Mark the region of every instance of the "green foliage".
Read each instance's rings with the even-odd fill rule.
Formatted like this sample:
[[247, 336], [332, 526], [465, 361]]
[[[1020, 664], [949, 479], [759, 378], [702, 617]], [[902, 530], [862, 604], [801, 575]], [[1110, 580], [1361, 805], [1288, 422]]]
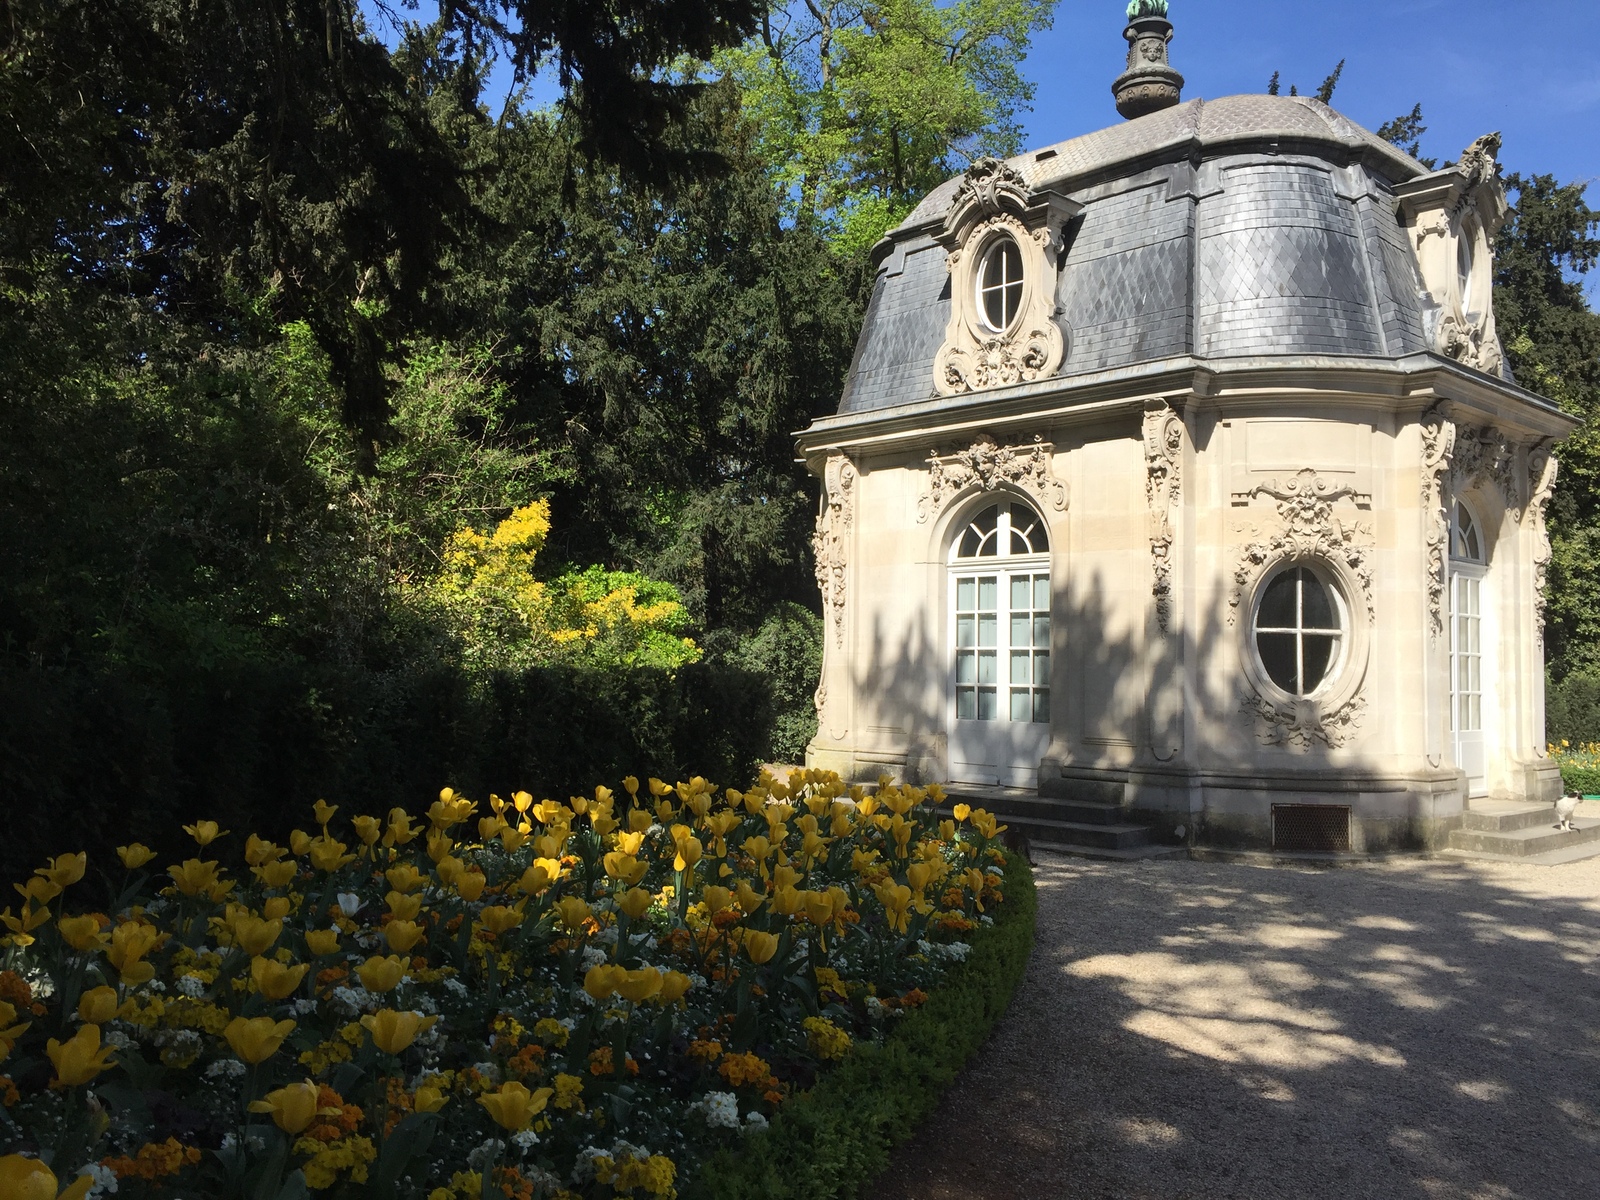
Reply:
[[1566, 742], [1574, 746], [1600, 742], [1600, 676], [1577, 670], [1558, 680], [1552, 676], [1546, 683], [1546, 737], [1553, 743]]
[[774, 762], [793, 764], [804, 763], [806, 747], [817, 733], [815, 690], [822, 668], [823, 620], [814, 613], [793, 603], [780, 606], [753, 635], [743, 638], [725, 660], [768, 681], [773, 708], [771, 754]]
[[959, 0], [942, 6], [933, 0], [882, 0], [862, 5], [827, 1], [775, 7], [763, 25], [761, 37], [717, 56], [713, 64], [739, 85], [745, 111], [758, 131], [758, 151], [802, 223], [818, 222], [847, 254], [871, 245], [929, 191], [980, 153], [1013, 154], [1020, 149], [1019, 115], [1034, 93], [1017, 69], [1033, 33], [1050, 25], [1056, 0]]
[[1436, 169], [1437, 160], [1421, 156], [1421, 138], [1427, 131], [1423, 115], [1422, 105], [1418, 103], [1410, 113], [1401, 115], [1386, 123], [1377, 130], [1377, 136], [1395, 146], [1419, 161], [1430, 170]]
[[[1340, 81], [1347, 61], [1342, 58], [1313, 94], [1315, 99], [1325, 104], [1330, 104]], [[1267, 94], [1277, 97], [1281, 92], [1281, 72], [1275, 71], [1269, 82]], [[1299, 96], [1298, 85], [1290, 85], [1289, 96]]]
[[741, 1200], [758, 1196], [776, 1200], [832, 1200], [860, 1195], [887, 1166], [891, 1147], [909, 1137], [932, 1110], [1006, 1008], [1027, 967], [1033, 944], [1036, 897], [1030, 866], [1013, 855], [1006, 867], [1005, 897], [992, 928], [972, 940], [972, 953], [925, 1005], [911, 1014], [882, 1045], [858, 1044], [852, 1054], [808, 1092], [787, 1104], [764, 1134], [749, 1135], [737, 1153], [720, 1152], [680, 1189], [685, 1200]]
[[1167, 0], [1130, 0], [1127, 10], [1127, 16], [1130, 21], [1144, 17], [1159, 17], [1166, 18], [1169, 14], [1169, 6]]
[[1562, 470], [1548, 516], [1553, 552], [1549, 578], [1546, 642], [1552, 674], [1558, 682], [1573, 672], [1592, 674], [1600, 670], [1600, 316], [1590, 311], [1578, 277], [1593, 269], [1600, 257], [1600, 216], [1586, 205], [1586, 184], [1559, 184], [1552, 176], [1512, 176], [1507, 181], [1517, 196], [1512, 218], [1497, 240], [1495, 305], [1498, 323], [1517, 382], [1550, 398], [1584, 424], [1557, 449]]

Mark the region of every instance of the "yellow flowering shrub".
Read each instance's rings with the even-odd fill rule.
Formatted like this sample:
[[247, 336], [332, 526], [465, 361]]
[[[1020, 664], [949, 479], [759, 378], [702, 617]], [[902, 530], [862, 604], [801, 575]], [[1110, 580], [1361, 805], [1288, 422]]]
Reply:
[[764, 1125], [792, 1094], [926, 1000], [1002, 896], [998, 822], [959, 805], [955, 820], [935, 816], [941, 793], [882, 781], [872, 793], [819, 770], [778, 778], [766, 773], [747, 791], [633, 778], [564, 803], [520, 793], [479, 804], [446, 789], [420, 819], [403, 810], [341, 821], [338, 807], [320, 802], [284, 846], [206, 821], [185, 828], [203, 854], [163, 866], [131, 844], [105, 872], [123, 882], [108, 904], [84, 899], [85, 856], [61, 855], [14, 888], [22, 901], [0, 911], [0, 1159], [20, 1176], [41, 1161], [90, 1200], [186, 1195], [237, 1199], [315, 1194], [407, 1200], [598, 1200], [615, 1196], [670, 1198], [705, 1157]]

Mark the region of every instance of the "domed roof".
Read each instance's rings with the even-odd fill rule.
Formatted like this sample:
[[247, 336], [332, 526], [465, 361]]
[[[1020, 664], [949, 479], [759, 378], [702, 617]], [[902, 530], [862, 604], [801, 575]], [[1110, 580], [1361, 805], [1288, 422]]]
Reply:
[[[1311, 98], [1250, 95], [1192, 101], [1007, 160], [1031, 191], [1065, 196], [1082, 209], [1063, 231], [1056, 284], [1057, 318], [1068, 348], [1056, 376], [1064, 379], [1161, 359], [1278, 356], [1396, 357], [1425, 350], [1426, 299], [1414, 254], [1397, 220], [1393, 187], [1428, 173], [1421, 164], [1334, 110]], [[933, 367], [951, 315], [947, 251], [938, 239], [965, 175], [936, 187], [878, 249], [878, 278], [839, 411], [854, 412], [926, 400], [934, 396]]]

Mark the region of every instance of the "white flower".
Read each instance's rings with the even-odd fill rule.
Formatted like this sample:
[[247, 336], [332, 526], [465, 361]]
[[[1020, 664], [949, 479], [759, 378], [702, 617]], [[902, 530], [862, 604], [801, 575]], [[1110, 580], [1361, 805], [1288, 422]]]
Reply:
[[574, 1031], [577, 1023], [575, 1018], [569, 1017], [558, 1018], [558, 1023], [570, 1033]]
[[690, 1106], [700, 1112], [709, 1127], [716, 1128], [737, 1128], [739, 1124], [738, 1104], [736, 1094], [729, 1092], [710, 1092]]
[[231, 1078], [243, 1076], [249, 1070], [244, 1063], [236, 1059], [218, 1059], [208, 1067], [205, 1073], [208, 1078], [227, 1077]]
[[115, 1193], [118, 1189], [118, 1180], [114, 1171], [97, 1163], [92, 1163], [78, 1169], [78, 1176], [90, 1176], [94, 1182], [85, 1195], [85, 1200], [90, 1200], [101, 1195]]
[[475, 1063], [472, 1068], [486, 1079], [495, 1084], [499, 1084], [502, 1080], [501, 1069], [497, 1063], [490, 1061]]
[[870, 1019], [880, 1019], [884, 1014], [886, 1009], [882, 1002], [875, 996], [867, 996], [865, 1002], [867, 1013]]
[[444, 979], [443, 984], [446, 989], [459, 998], [465, 998], [468, 994], [469, 990], [465, 984], [457, 977], [452, 976]]
[[513, 1135], [511, 1141], [524, 1156], [539, 1142], [539, 1137], [531, 1128]]
[[354, 917], [362, 907], [362, 902], [360, 896], [356, 894], [342, 892], [337, 895], [337, 903], [346, 917]]
[[364, 988], [340, 986], [335, 988], [331, 996], [331, 1001], [336, 1009], [342, 1010], [344, 1014], [352, 1016], [359, 1013], [376, 1011], [381, 1002], [381, 997], [369, 992]]
[[119, 1029], [111, 1028], [105, 1028], [102, 1035], [104, 1044], [120, 1049], [131, 1049], [137, 1046], [137, 1042], [131, 1037]]
[[971, 947], [968, 943], [956, 942], [947, 945], [943, 948], [945, 956], [959, 962], [964, 962], [967, 958], [971, 951]]
[[985, 926], [992, 926], [994, 922], [993, 918], [987, 914], [981, 914], [979, 917], [979, 922]]
[[506, 1146], [505, 1142], [495, 1138], [490, 1138], [467, 1154], [467, 1165], [470, 1170], [481, 1172], [492, 1162], [498, 1160], [504, 1153]]
[[747, 1131], [757, 1132], [766, 1129], [770, 1123], [764, 1115], [755, 1110], [746, 1115], [745, 1124]]
[[608, 961], [609, 956], [603, 951], [592, 945], [585, 945], [582, 951], [582, 968], [586, 970], [593, 967], [603, 965]]
[[185, 974], [179, 977], [176, 981], [177, 988], [182, 994], [191, 998], [198, 998], [204, 995], [207, 986], [204, 981], [194, 975]]
[[307, 998], [299, 998], [294, 1001], [292, 1006], [294, 1011], [297, 1016], [303, 1016], [311, 1014], [315, 1012], [318, 1003], [313, 999]]
[[602, 928], [598, 933], [593, 936], [593, 941], [601, 943], [614, 945], [618, 942], [619, 933], [616, 926], [612, 925]]
[[699, 989], [704, 988], [707, 984], [706, 978], [698, 973], [691, 972], [688, 976], [691, 989]]

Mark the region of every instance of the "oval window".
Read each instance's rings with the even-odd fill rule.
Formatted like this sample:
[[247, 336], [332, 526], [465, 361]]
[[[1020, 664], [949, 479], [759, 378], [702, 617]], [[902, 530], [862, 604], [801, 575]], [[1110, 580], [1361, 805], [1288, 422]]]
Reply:
[[984, 256], [978, 278], [978, 307], [982, 321], [989, 330], [998, 333], [1010, 328], [1020, 309], [1023, 291], [1023, 275], [1021, 255], [1017, 244], [1008, 237], [1002, 237], [995, 242]]
[[1340, 596], [1314, 572], [1301, 566], [1282, 570], [1267, 583], [1257, 607], [1254, 631], [1257, 652], [1264, 670], [1273, 683], [1295, 697], [1304, 697], [1313, 693], [1335, 672], [1345, 636]]

